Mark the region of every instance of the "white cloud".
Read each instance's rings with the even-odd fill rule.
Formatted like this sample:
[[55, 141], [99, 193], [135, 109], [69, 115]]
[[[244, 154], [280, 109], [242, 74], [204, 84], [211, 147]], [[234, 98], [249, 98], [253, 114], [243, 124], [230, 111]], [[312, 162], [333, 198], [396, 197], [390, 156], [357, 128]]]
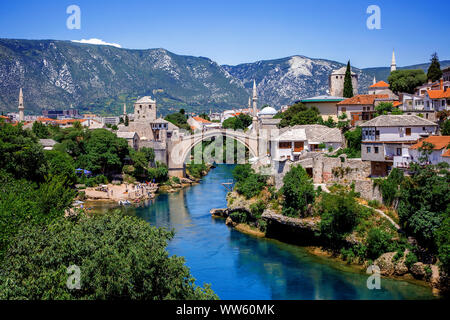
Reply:
[[92, 39], [73, 40], [72, 41], [72, 42], [88, 44], [99, 45], [104, 45], [113, 46], [119, 48], [121, 48], [121, 45], [114, 43], [109, 43], [104, 41], [100, 39], [94, 38], [90, 38]]

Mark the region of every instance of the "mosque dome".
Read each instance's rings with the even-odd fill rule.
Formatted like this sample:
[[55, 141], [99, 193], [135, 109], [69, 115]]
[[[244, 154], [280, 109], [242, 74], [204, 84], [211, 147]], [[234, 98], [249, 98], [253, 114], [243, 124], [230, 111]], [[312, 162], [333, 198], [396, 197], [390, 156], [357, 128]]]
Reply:
[[267, 115], [271, 115], [273, 116], [277, 114], [277, 111], [272, 107], [266, 107], [260, 111], [259, 114], [261, 116]]

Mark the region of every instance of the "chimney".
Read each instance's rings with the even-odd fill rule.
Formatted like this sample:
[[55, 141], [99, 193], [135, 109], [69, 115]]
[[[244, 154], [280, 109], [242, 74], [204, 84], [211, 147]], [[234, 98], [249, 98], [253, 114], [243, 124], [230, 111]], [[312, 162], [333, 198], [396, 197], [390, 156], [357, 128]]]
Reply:
[[442, 77], [440, 80], [440, 90], [444, 90], [443, 81]]

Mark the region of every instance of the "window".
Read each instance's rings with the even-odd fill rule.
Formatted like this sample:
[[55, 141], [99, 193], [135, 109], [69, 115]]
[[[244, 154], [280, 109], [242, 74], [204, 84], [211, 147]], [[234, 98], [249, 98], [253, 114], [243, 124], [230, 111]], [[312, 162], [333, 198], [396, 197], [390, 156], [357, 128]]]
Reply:
[[346, 111], [346, 107], [342, 107], [341, 110], [342, 113], [345, 113]]
[[405, 133], [406, 131], [406, 136], [411, 136], [411, 128], [406, 128]]
[[279, 142], [279, 149], [291, 149], [292, 144], [290, 143], [292, 142]]
[[367, 153], [371, 153], [371, 147], [367, 147]]
[[396, 151], [397, 156], [401, 156], [402, 154], [402, 149], [401, 148], [397, 148]]
[[374, 153], [377, 154], [379, 153], [379, 147], [374, 147]]

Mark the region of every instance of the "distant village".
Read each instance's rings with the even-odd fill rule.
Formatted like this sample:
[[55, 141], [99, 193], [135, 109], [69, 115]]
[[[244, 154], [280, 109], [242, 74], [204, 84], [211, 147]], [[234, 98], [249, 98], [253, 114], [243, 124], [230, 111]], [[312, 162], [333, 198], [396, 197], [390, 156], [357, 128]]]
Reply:
[[[225, 120], [244, 114], [252, 117], [252, 123], [246, 130], [252, 131], [259, 130], [277, 131], [277, 136], [271, 136], [267, 153], [263, 159], [258, 159], [260, 164], [275, 164], [278, 169], [286, 163], [302, 163], [317, 183], [326, 182], [330, 172], [323, 172], [317, 177], [316, 165], [310, 163], [319, 155], [332, 156], [343, 155], [338, 151], [348, 147], [342, 128], [324, 125], [326, 121], [337, 122], [345, 120], [349, 131], [359, 127], [362, 131], [360, 160], [370, 167], [367, 177], [385, 177], [395, 167], [407, 172], [411, 162], [418, 162], [421, 157], [422, 146], [432, 146], [426, 160], [427, 164], [450, 163], [450, 136], [442, 136], [439, 123], [449, 118], [450, 110], [450, 68], [442, 69], [442, 78], [434, 82], [429, 81], [417, 87], [414, 94], [391, 91], [389, 83], [374, 78], [366, 94], [358, 94], [358, 74], [351, 72], [353, 97], [344, 98], [344, 82], [347, 69], [343, 67], [330, 73], [328, 95], [310, 97], [296, 102], [308, 108], [314, 107], [318, 109], [323, 124], [311, 124], [280, 127], [283, 113], [287, 112], [291, 106], [286, 106], [278, 110], [268, 105], [258, 110], [258, 97], [256, 81], [253, 85], [253, 93], [246, 108], [228, 110], [201, 115], [186, 115], [187, 120], [191, 133], [221, 130]], [[24, 128], [31, 128], [36, 121], [49, 125], [56, 125], [62, 128], [72, 127], [76, 122], [89, 129], [105, 128], [114, 132], [118, 137], [126, 139], [131, 147], [137, 150], [143, 147], [149, 147], [154, 149], [157, 161], [169, 164], [169, 140], [175, 136], [188, 135], [173, 123], [157, 116], [156, 100], [148, 96], [138, 99], [134, 104], [133, 113], [129, 113], [126, 105], [123, 106], [123, 115], [115, 117], [101, 117], [94, 114], [79, 114], [77, 109], [61, 110], [43, 110], [42, 116], [25, 116], [24, 112], [25, 108], [22, 89], [20, 88], [18, 113], [10, 113], [1, 117], [4, 121], [12, 123], [22, 123]], [[43, 138], [41, 142], [46, 150], [51, 150], [56, 142]], [[390, 112], [379, 113], [376, 108], [381, 104], [393, 106]], [[392, 53], [391, 72], [398, 70], [394, 53]]]

